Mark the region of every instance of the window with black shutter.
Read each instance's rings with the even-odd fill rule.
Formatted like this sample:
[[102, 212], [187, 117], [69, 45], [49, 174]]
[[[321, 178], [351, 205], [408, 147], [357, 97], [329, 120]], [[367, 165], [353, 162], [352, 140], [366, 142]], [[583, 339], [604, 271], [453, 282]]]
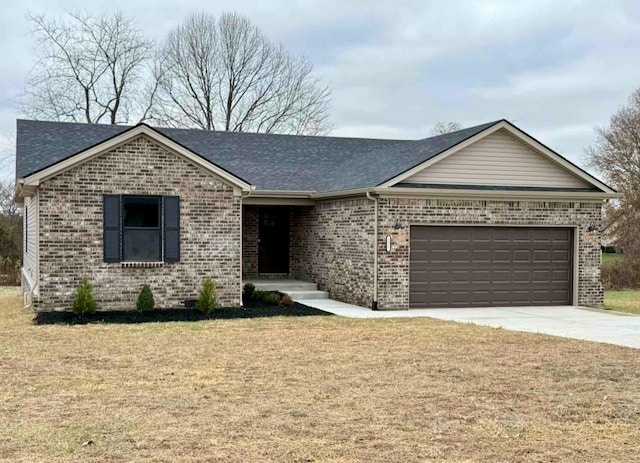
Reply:
[[158, 262], [162, 260], [161, 251], [162, 230], [161, 225], [161, 198], [149, 196], [122, 196], [122, 249], [123, 261], [136, 262]]
[[108, 195], [104, 197], [104, 262], [178, 262], [180, 258], [180, 217], [179, 196], [150, 196]]

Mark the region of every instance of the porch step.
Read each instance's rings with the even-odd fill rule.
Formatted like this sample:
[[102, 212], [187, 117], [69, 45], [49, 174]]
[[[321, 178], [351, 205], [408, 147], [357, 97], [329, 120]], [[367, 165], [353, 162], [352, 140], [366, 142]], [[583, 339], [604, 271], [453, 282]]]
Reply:
[[252, 283], [257, 290], [266, 291], [279, 291], [283, 293], [287, 293], [291, 291], [313, 291], [317, 290], [317, 284], [312, 282], [307, 282], [299, 280], [275, 279], [273, 280], [249, 280], [244, 283]]
[[316, 300], [319, 299], [328, 299], [329, 295], [327, 291], [313, 290], [306, 291], [281, 291], [284, 293], [289, 295], [294, 301], [310, 299]]

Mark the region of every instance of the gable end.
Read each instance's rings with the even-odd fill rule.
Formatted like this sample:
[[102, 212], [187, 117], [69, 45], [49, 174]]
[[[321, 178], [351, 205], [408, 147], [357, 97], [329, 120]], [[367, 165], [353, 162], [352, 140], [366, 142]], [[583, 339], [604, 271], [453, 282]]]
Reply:
[[483, 137], [471, 144], [416, 172], [401, 181], [406, 184], [457, 185], [488, 187], [520, 187], [566, 189], [576, 189], [598, 191], [594, 186], [516, 136], [504, 127]]
[[111, 150], [135, 139], [140, 136], [146, 137], [150, 141], [177, 156], [183, 157], [192, 164], [215, 175], [231, 186], [244, 191], [249, 191], [253, 188], [249, 183], [227, 171], [201, 156], [193, 152], [147, 125], [140, 124], [91, 147], [32, 174], [19, 181], [20, 186], [38, 186], [40, 182], [50, 178], [86, 162]]

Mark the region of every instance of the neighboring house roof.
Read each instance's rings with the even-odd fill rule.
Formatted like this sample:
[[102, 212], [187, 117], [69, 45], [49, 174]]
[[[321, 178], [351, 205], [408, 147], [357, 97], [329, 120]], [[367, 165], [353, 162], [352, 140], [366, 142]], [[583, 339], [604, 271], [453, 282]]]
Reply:
[[[143, 124], [139, 126], [160, 134], [188, 151], [197, 155], [243, 181], [255, 186], [257, 190], [313, 191], [323, 193], [375, 187], [390, 183], [419, 166], [451, 151], [491, 128], [514, 126], [503, 120], [486, 123], [447, 134], [419, 140], [393, 140], [223, 132], [191, 129], [151, 128]], [[129, 131], [134, 133], [134, 127], [125, 126], [17, 120], [16, 174], [19, 179], [27, 177], [95, 148]], [[598, 186], [604, 185], [555, 153], [550, 152], [573, 167], [579, 174], [594, 180]]]

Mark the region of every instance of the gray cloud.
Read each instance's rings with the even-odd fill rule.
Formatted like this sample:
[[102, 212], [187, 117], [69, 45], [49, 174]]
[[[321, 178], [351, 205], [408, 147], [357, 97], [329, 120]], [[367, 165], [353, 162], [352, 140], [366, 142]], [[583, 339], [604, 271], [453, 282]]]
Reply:
[[[251, 17], [267, 34], [313, 62], [317, 72], [333, 90], [334, 135], [404, 138], [427, 137], [435, 121], [454, 120], [470, 125], [505, 117], [579, 164], [583, 164], [583, 148], [593, 142], [595, 126], [602, 125], [640, 84], [640, 63], [636, 58], [640, 42], [640, 3], [633, 1], [551, 1], [547, 0], [495, 1], [341, 1], [307, 2], [241, 0], [221, 1], [205, 8], [213, 13], [234, 9]], [[0, 23], [0, 134], [12, 135], [18, 115], [15, 104], [34, 59], [34, 44], [25, 17], [26, 11], [56, 13], [79, 9], [94, 11], [86, 2], [71, 0], [27, 0], [4, 5]], [[206, 5], [199, 0], [168, 1], [117, 0], [95, 7], [95, 12], [117, 7], [134, 18], [147, 35], [159, 39], [182, 18]]]

